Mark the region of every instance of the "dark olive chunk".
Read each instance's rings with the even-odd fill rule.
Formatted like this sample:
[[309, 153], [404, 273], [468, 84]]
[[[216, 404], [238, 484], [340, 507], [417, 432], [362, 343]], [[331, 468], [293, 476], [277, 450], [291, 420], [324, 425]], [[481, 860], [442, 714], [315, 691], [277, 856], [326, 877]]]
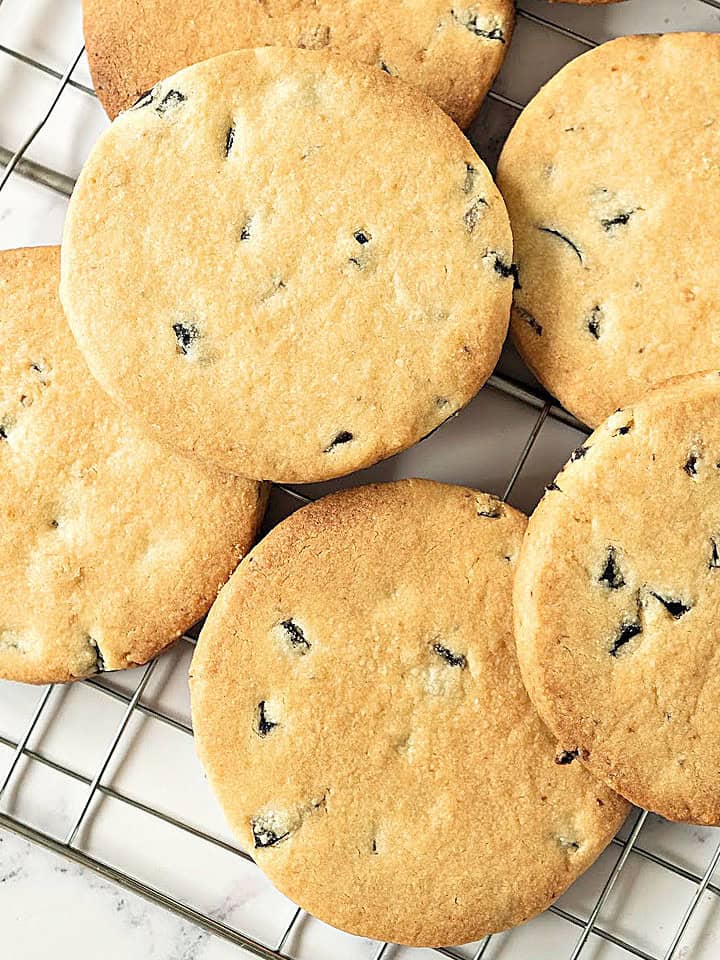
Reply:
[[350, 432], [346, 431], [342, 431], [337, 434], [330, 444], [325, 448], [323, 452], [328, 453], [334, 450], [338, 446], [343, 445], [353, 440], [355, 436]]
[[467, 658], [462, 654], [455, 653], [447, 647], [437, 642], [432, 647], [433, 651], [445, 661], [449, 666], [464, 669], [467, 667]]
[[555, 755], [555, 763], [559, 765], [567, 765], [573, 762], [579, 755], [579, 750], [576, 749], [571, 751], [562, 751]]
[[562, 241], [564, 243], [574, 252], [581, 264], [584, 262], [582, 253], [579, 247], [567, 236], [560, 231], [554, 228], [543, 226], [537, 226], [539, 231], [555, 237]]
[[571, 453], [570, 458], [570, 462], [572, 463], [585, 457], [589, 451], [589, 447], [585, 445], [580, 445]]
[[463, 222], [468, 233], [473, 233], [478, 224], [482, 218], [483, 212], [489, 206], [486, 200], [481, 197], [477, 197], [466, 211], [463, 218]]
[[311, 649], [311, 644], [307, 639], [301, 627], [292, 618], [281, 621], [280, 625], [287, 639], [291, 646], [298, 649], [298, 651], [304, 653]]
[[240, 240], [245, 241], [250, 239], [251, 235], [252, 218], [247, 218], [243, 224], [241, 228], [240, 235]]
[[515, 310], [520, 317], [537, 336], [542, 336], [543, 332], [543, 327], [529, 311], [515, 304]]
[[562, 492], [562, 491], [558, 484], [554, 481], [545, 487], [545, 493], [552, 492]]
[[255, 817], [251, 822], [255, 848], [258, 849], [275, 846], [290, 835], [290, 831], [278, 832], [267, 822], [266, 818], [260, 817]]
[[650, 591], [651, 595], [661, 603], [672, 617], [677, 620], [690, 611], [691, 605], [687, 604], [680, 600], [672, 598], [668, 598], [654, 591]]
[[471, 194], [474, 188], [477, 175], [477, 169], [472, 164], [465, 162], [465, 177], [463, 187], [463, 192], [466, 194]]
[[627, 225], [632, 216], [637, 211], [633, 209], [628, 211], [621, 212], [611, 218], [601, 220], [601, 225], [606, 232], [612, 232], [615, 227]]
[[149, 105], [153, 100], [155, 95], [156, 89], [154, 86], [153, 88], [140, 94], [137, 99], [132, 105], [130, 109], [141, 109]]
[[262, 737], [266, 737], [270, 731], [277, 727], [279, 724], [271, 720], [267, 717], [266, 708], [266, 701], [259, 701], [257, 708], [256, 729], [258, 734]]
[[720, 569], [720, 554], [718, 548], [718, 542], [712, 537], [710, 541], [711, 547], [711, 555], [708, 564], [709, 569]]
[[486, 508], [482, 508], [478, 507], [477, 511], [477, 516], [492, 519], [500, 519], [503, 515], [502, 505], [500, 501], [493, 502], [491, 499], [491, 505]]
[[172, 328], [174, 332], [177, 342], [177, 352], [183, 355], [188, 355], [196, 342], [200, 336], [198, 327], [192, 323], [180, 322], [173, 324]]
[[609, 546], [605, 565], [603, 570], [597, 581], [604, 583], [612, 590], [620, 589], [625, 586], [625, 581], [620, 569], [617, 559], [615, 547]]
[[684, 471], [691, 477], [696, 477], [698, 472], [697, 467], [700, 459], [697, 453], [690, 453], [683, 467]]
[[462, 17], [458, 16], [453, 10], [453, 17], [463, 26], [474, 35], [480, 38], [498, 42], [504, 45], [505, 41], [504, 33], [500, 25], [486, 17], [483, 18], [480, 14], [466, 14]]
[[624, 646], [630, 642], [635, 637], [642, 633], [642, 625], [638, 622], [632, 622], [624, 621], [621, 625], [617, 635], [613, 641], [609, 652], [613, 657], [617, 657]]
[[156, 107], [156, 112], [160, 115], [164, 115], [169, 110], [177, 106], [186, 101], [187, 97], [178, 90], [170, 90], [163, 98]]
[[592, 309], [587, 319], [587, 329], [596, 340], [600, 340], [601, 330], [601, 322], [604, 317], [603, 308], [596, 304]]
[[579, 842], [569, 838], [562, 836], [558, 836], [557, 839], [559, 845], [563, 848], [570, 850], [575, 851], [579, 850], [580, 846]]
[[106, 671], [106, 666], [104, 657], [98, 643], [92, 636], [88, 635], [87, 640], [90, 646], [94, 648], [96, 659], [96, 672], [101, 673]]
[[234, 142], [235, 136], [235, 126], [231, 125], [228, 129], [226, 134], [225, 147], [225, 156], [229, 157]]
[[358, 229], [360, 230], [355, 231], [353, 235], [354, 238], [358, 244], [363, 245], [369, 243], [372, 238], [369, 232], [363, 229]]
[[507, 264], [499, 255], [495, 255], [494, 264], [493, 264], [495, 272], [505, 279], [512, 277], [513, 281], [514, 289], [521, 289], [521, 285], [519, 279], [519, 273], [517, 265], [513, 263]]

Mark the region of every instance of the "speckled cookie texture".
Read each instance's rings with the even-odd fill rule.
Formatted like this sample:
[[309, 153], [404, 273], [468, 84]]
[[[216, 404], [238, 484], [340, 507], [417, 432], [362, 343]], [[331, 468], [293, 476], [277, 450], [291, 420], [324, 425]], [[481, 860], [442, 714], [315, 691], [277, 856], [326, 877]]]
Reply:
[[676, 379], [650, 392], [644, 400], [611, 416], [574, 455], [552, 485], [531, 520], [519, 562], [515, 590], [515, 621], [520, 665], [527, 688], [540, 713], [567, 750], [576, 755], [596, 775], [633, 802], [669, 818], [706, 824], [720, 824], [720, 731], [717, 706], [720, 695], [719, 641], [720, 567], [720, 374], [713, 372]]
[[110, 402], [91, 377], [75, 345], [58, 302], [59, 249], [50, 247], [0, 252], [0, 538], [3, 572], [2, 611], [0, 615], [0, 677], [34, 683], [65, 681], [132, 666], [150, 659], [205, 613], [221, 586], [250, 546], [262, 512], [264, 493], [257, 484], [196, 465], [145, 438]]
[[243, 562], [214, 605], [202, 632], [191, 669], [193, 720], [199, 754], [231, 826], [278, 888], [317, 917], [356, 934], [416, 945], [457, 944], [523, 921], [546, 907], [598, 856], [622, 821], [628, 806], [557, 747], [528, 701], [517, 669], [511, 619], [512, 576], [526, 522], [524, 516], [492, 497], [469, 489], [413, 479], [337, 493], [299, 511], [279, 526]]
[[626, 37], [608, 43], [574, 60], [551, 79], [521, 115], [507, 141], [498, 166], [498, 181], [510, 211], [519, 271], [511, 332], [524, 358], [546, 387], [585, 423], [595, 426], [617, 408], [640, 398], [649, 387], [670, 377], [720, 366], [720, 274], [716, 268], [720, 229], [716, 212], [720, 195], [720, 34], [678, 34]]
[[350, 59], [372, 65], [421, 89], [464, 127], [472, 120], [501, 66], [512, 35], [515, 14], [513, 0], [422, 0], [393, 0], [219, 0], [200, 4], [174, 0], [84, 0], [84, 30], [89, 61], [97, 93], [111, 118], [130, 106], [159, 80], [191, 64], [237, 49], [277, 45], [330, 50]]
[[143, 418], [156, 437], [234, 472], [264, 479], [304, 482], [345, 474], [402, 450], [433, 430], [472, 398], [494, 367], [507, 328], [513, 287], [512, 238], [503, 202], [486, 169], [456, 126], [425, 96], [380, 71], [343, 62], [330, 54], [274, 47], [225, 55], [187, 69], [162, 83], [135, 108], [121, 115], [100, 139], [82, 173], [70, 205], [63, 244], [61, 296], [72, 328], [93, 373], [114, 399]]

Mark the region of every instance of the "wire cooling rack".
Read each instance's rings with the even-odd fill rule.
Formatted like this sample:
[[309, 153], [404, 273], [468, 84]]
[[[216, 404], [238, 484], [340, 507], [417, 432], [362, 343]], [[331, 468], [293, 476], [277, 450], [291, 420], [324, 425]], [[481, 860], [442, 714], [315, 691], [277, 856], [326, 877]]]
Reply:
[[[0, 780], [0, 827], [71, 861], [160, 906], [204, 930], [264, 959], [289, 960], [305, 956], [296, 934], [308, 917], [293, 905], [273, 939], [264, 938], [218, 912], [197, 906], [186, 892], [175, 889], [172, 882], [155, 883], [139, 877], [116, 860], [93, 853], [85, 836], [100, 803], [113, 800], [161, 825], [223, 851], [256, 871], [249, 854], [191, 819], [169, 813], [164, 804], [138, 799], [133, 790], [117, 787], [109, 774], [122, 744], [128, 751], [129, 728], [135, 718], [165, 727], [174, 737], [191, 738], [191, 725], [147, 693], [160, 659], [133, 673], [133, 685], [114, 684], [108, 674], [83, 682], [121, 714], [90, 775], [33, 743], [47, 718], [56, 688], [46, 687], [40, 694], [24, 727], [16, 737], [0, 735], [0, 745], [8, 751], [9, 763]], [[503, 934], [464, 948], [437, 948], [434, 953], [458, 960], [507, 957], [583, 959], [630, 956], [651, 960], [678, 960], [702, 949], [702, 930], [689, 947], [686, 940], [702, 912], [704, 924], [716, 910], [720, 887], [711, 881], [720, 856], [717, 831], [705, 830], [692, 835], [701, 844], [712, 837], [712, 853], [697, 860], [668, 843], [657, 845], [658, 821], [643, 811], [636, 811], [602, 859], [602, 870], [595, 870], [591, 897], [584, 897], [584, 909], [570, 909], [563, 898], [546, 913], [573, 933], [566, 948], [545, 947], [541, 928], [520, 954]], [[64, 72], [14, 46], [11, 38], [1, 34], [0, 58], [11, 58], [24, 67], [50, 78], [56, 85], [39, 118], [13, 150], [0, 145], [0, 192], [15, 176], [67, 197], [74, 186], [73, 176], [27, 156], [70, 87], [88, 99], [95, 96], [91, 87], [76, 76], [84, 54], [80, 38]], [[511, 497], [545, 425], [553, 421], [569, 429], [567, 449], [574, 445], [570, 433], [585, 429], [538, 388], [499, 372], [490, 380], [489, 389], [529, 410], [531, 427], [504, 486], [503, 498]], [[73, 782], [82, 791], [79, 806], [62, 833], [37, 826], [24, 812], [18, 799], [30, 764], [37, 765]], [[569, 44], [565, 60], [596, 43], [574, 26], [582, 23], [580, 7], [564, 13], [537, 0], [526, 0], [519, 10], [518, 30], [534, 30], [533, 52], [542, 60], [544, 45], [550, 36]], [[470, 136], [491, 165], [505, 134], [524, 103], [507, 93], [503, 72]], [[674, 920], [648, 946], [642, 932], [648, 900]], [[659, 870], [651, 880], [648, 897], [637, 900], [627, 883], [617, 896], [633, 865], [636, 887], [643, 865]], [[371, 960], [417, 953], [391, 945], [365, 942]], [[720, 0], [685, 0], [683, 10], [690, 5], [720, 11]], [[674, 887], [671, 902], [656, 902], [667, 891], [666, 876], [683, 883]], [[277, 490], [300, 504], [309, 498], [290, 487]], [[8, 90], [0, 89], [2, 111], [14, 109]], [[659, 12], [651, 29], [662, 30], [668, 21]], [[26, 0], [0, 0], [3, 9], [14, 3], [32, 5]], [[344, 952], [356, 938], [347, 937], [339, 949]], [[711, 947], [707, 957], [720, 956], [720, 948]], [[643, 0], [650, 9], [664, 0]], [[181, 643], [193, 645], [193, 636], [185, 636]], [[638, 913], [628, 920], [629, 903]], [[532, 931], [538, 919], [523, 928]], [[37, 18], [38, 31], [46, 17]]]

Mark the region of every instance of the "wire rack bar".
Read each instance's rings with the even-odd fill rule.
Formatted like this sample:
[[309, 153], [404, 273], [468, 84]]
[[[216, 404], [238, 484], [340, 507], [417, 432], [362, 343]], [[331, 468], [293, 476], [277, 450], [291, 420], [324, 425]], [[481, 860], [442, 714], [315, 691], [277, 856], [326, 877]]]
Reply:
[[703, 896], [709, 885], [712, 876], [720, 860], [720, 843], [715, 849], [701, 881], [698, 885], [681, 921], [676, 930], [670, 945], [663, 960], [672, 960], [675, 953], [700, 903]]
[[[202, 840], [208, 842], [244, 859], [253, 862], [252, 857], [240, 848], [213, 835], [199, 829], [154, 807], [137, 800], [113, 788], [100, 784], [97, 788], [97, 792], [105, 796], [162, 821]], [[27, 758], [89, 787], [92, 782], [91, 778], [32, 749], [24, 749], [23, 753]], [[9, 738], [0, 735], [0, 745], [11, 747], [15, 746]]]
[[541, 410], [535, 422], [517, 461], [514, 469], [508, 481], [502, 496], [502, 501], [507, 501], [519, 477], [544, 423], [551, 410], [551, 405], [550, 401], [546, 401]]
[[291, 919], [283, 933], [279, 941], [276, 949], [278, 953], [282, 952], [296, 923], [304, 912], [299, 906], [294, 913]]
[[40, 698], [29, 723], [22, 737], [18, 743], [14, 745], [15, 753], [7, 771], [0, 785], [0, 798], [1, 798], [11, 779], [24, 753], [27, 753], [27, 744], [43, 712], [54, 687], [48, 686]]
[[634, 846], [645, 823], [648, 815], [647, 811], [641, 811], [638, 816], [629, 838], [619, 856], [590, 914], [583, 930], [568, 960], [578, 960], [595, 926], [597, 919], [613, 888]]
[[[632, 956], [645, 960], [660, 960], [660, 958], [647, 952], [610, 932], [598, 927], [594, 927], [593, 934], [621, 949]], [[556, 904], [548, 908], [549, 912], [579, 927], [584, 927], [585, 921], [581, 918], [560, 907]]]
[[[75, 182], [72, 178], [55, 170], [33, 161], [23, 158], [15, 161], [15, 171], [24, 178], [49, 188], [67, 197], [71, 195]], [[13, 158], [13, 153], [5, 147], [0, 146], [0, 166], [7, 168]]]
[[153, 660], [146, 666], [113, 737], [90, 784], [84, 803], [76, 820], [70, 830], [65, 841], [67, 846], [72, 846], [89, 809], [102, 778], [113, 755], [122, 737], [140, 698], [157, 664], [157, 660]]
[[[13, 48], [0, 44], [0, 52], [22, 63], [58, 80], [62, 80], [63, 74], [48, 65], [37, 60]], [[76, 89], [96, 99], [95, 91], [91, 88], [71, 78], [67, 81], [67, 85]]]
[[295, 960], [286, 954], [282, 954], [225, 924], [181, 902], [164, 892], [116, 869], [111, 865], [75, 847], [69, 847], [63, 842], [19, 820], [0, 812], [0, 826], [19, 836], [94, 872], [109, 881], [162, 907], [208, 932], [241, 947], [262, 960]]
[[46, 124], [68, 84], [73, 72], [84, 52], [84, 45], [79, 51], [63, 73], [54, 95], [44, 115], [28, 135], [6, 164], [4, 173], [0, 181], [0, 191], [4, 187], [16, 166], [36, 137]]
[[517, 11], [518, 18], [520, 18], [577, 42], [589, 48], [593, 48], [597, 46], [597, 42], [571, 29], [550, 21], [543, 17], [520, 8]]

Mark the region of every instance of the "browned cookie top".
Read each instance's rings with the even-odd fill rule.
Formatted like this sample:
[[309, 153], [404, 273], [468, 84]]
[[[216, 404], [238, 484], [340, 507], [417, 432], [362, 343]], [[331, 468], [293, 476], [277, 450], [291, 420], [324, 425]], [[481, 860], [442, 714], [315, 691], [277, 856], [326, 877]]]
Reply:
[[349, 63], [327, 53], [273, 47], [224, 55], [190, 68], [163, 82], [134, 109], [120, 115], [95, 146], [73, 193], [65, 229], [61, 294], [71, 327], [94, 375], [115, 400], [136, 413], [158, 439], [245, 476], [300, 482], [330, 478], [367, 466], [418, 441], [469, 401], [492, 372], [506, 332], [513, 286], [512, 239], [504, 204], [488, 172], [456, 125], [424, 95], [379, 71]]
[[83, 0], [84, 28], [88, 56], [96, 90], [111, 118], [130, 106], [157, 81], [189, 65], [232, 50], [277, 45], [329, 50], [381, 69], [416, 86], [433, 99], [463, 127], [471, 122], [502, 64], [514, 27], [514, 3], [510, 0], [380, 0], [211, 0], [201, 3], [173, 0]]
[[718, 647], [720, 628], [720, 374], [714, 372], [680, 378], [649, 393], [644, 400], [611, 416], [574, 455], [549, 489], [530, 522], [520, 558], [515, 588], [515, 617], [519, 659], [526, 686], [541, 715], [569, 752], [577, 753], [589, 770], [635, 803], [672, 819], [720, 824], [720, 737], [717, 705], [720, 697]]
[[29, 682], [63, 681], [132, 666], [150, 659], [205, 613], [219, 589], [253, 541], [265, 499], [257, 484], [193, 463], [148, 440], [104, 394], [89, 374], [65, 321], [58, 299], [59, 249], [54, 247], [6, 251], [0, 254], [0, 541], [3, 575], [0, 621], [0, 677]]
[[199, 754], [231, 826], [279, 889], [319, 918], [356, 934], [416, 945], [458, 944], [520, 922], [544, 909], [595, 859], [623, 820], [628, 806], [556, 746], [529, 702], [517, 669], [511, 615], [512, 576], [526, 521], [521, 514], [492, 497], [470, 489], [414, 480], [359, 488], [327, 497], [281, 523], [243, 562], [214, 605], [198, 643], [191, 670], [193, 720]]
[[544, 385], [584, 422], [595, 426], [619, 406], [639, 399], [649, 387], [669, 377], [720, 366], [720, 275], [717, 269], [720, 223], [716, 215], [720, 192], [720, 34], [678, 33], [661, 36], [623, 37], [576, 58], [549, 81], [520, 116], [504, 148], [498, 167], [498, 181], [510, 212], [519, 272], [511, 330], [522, 354]]

